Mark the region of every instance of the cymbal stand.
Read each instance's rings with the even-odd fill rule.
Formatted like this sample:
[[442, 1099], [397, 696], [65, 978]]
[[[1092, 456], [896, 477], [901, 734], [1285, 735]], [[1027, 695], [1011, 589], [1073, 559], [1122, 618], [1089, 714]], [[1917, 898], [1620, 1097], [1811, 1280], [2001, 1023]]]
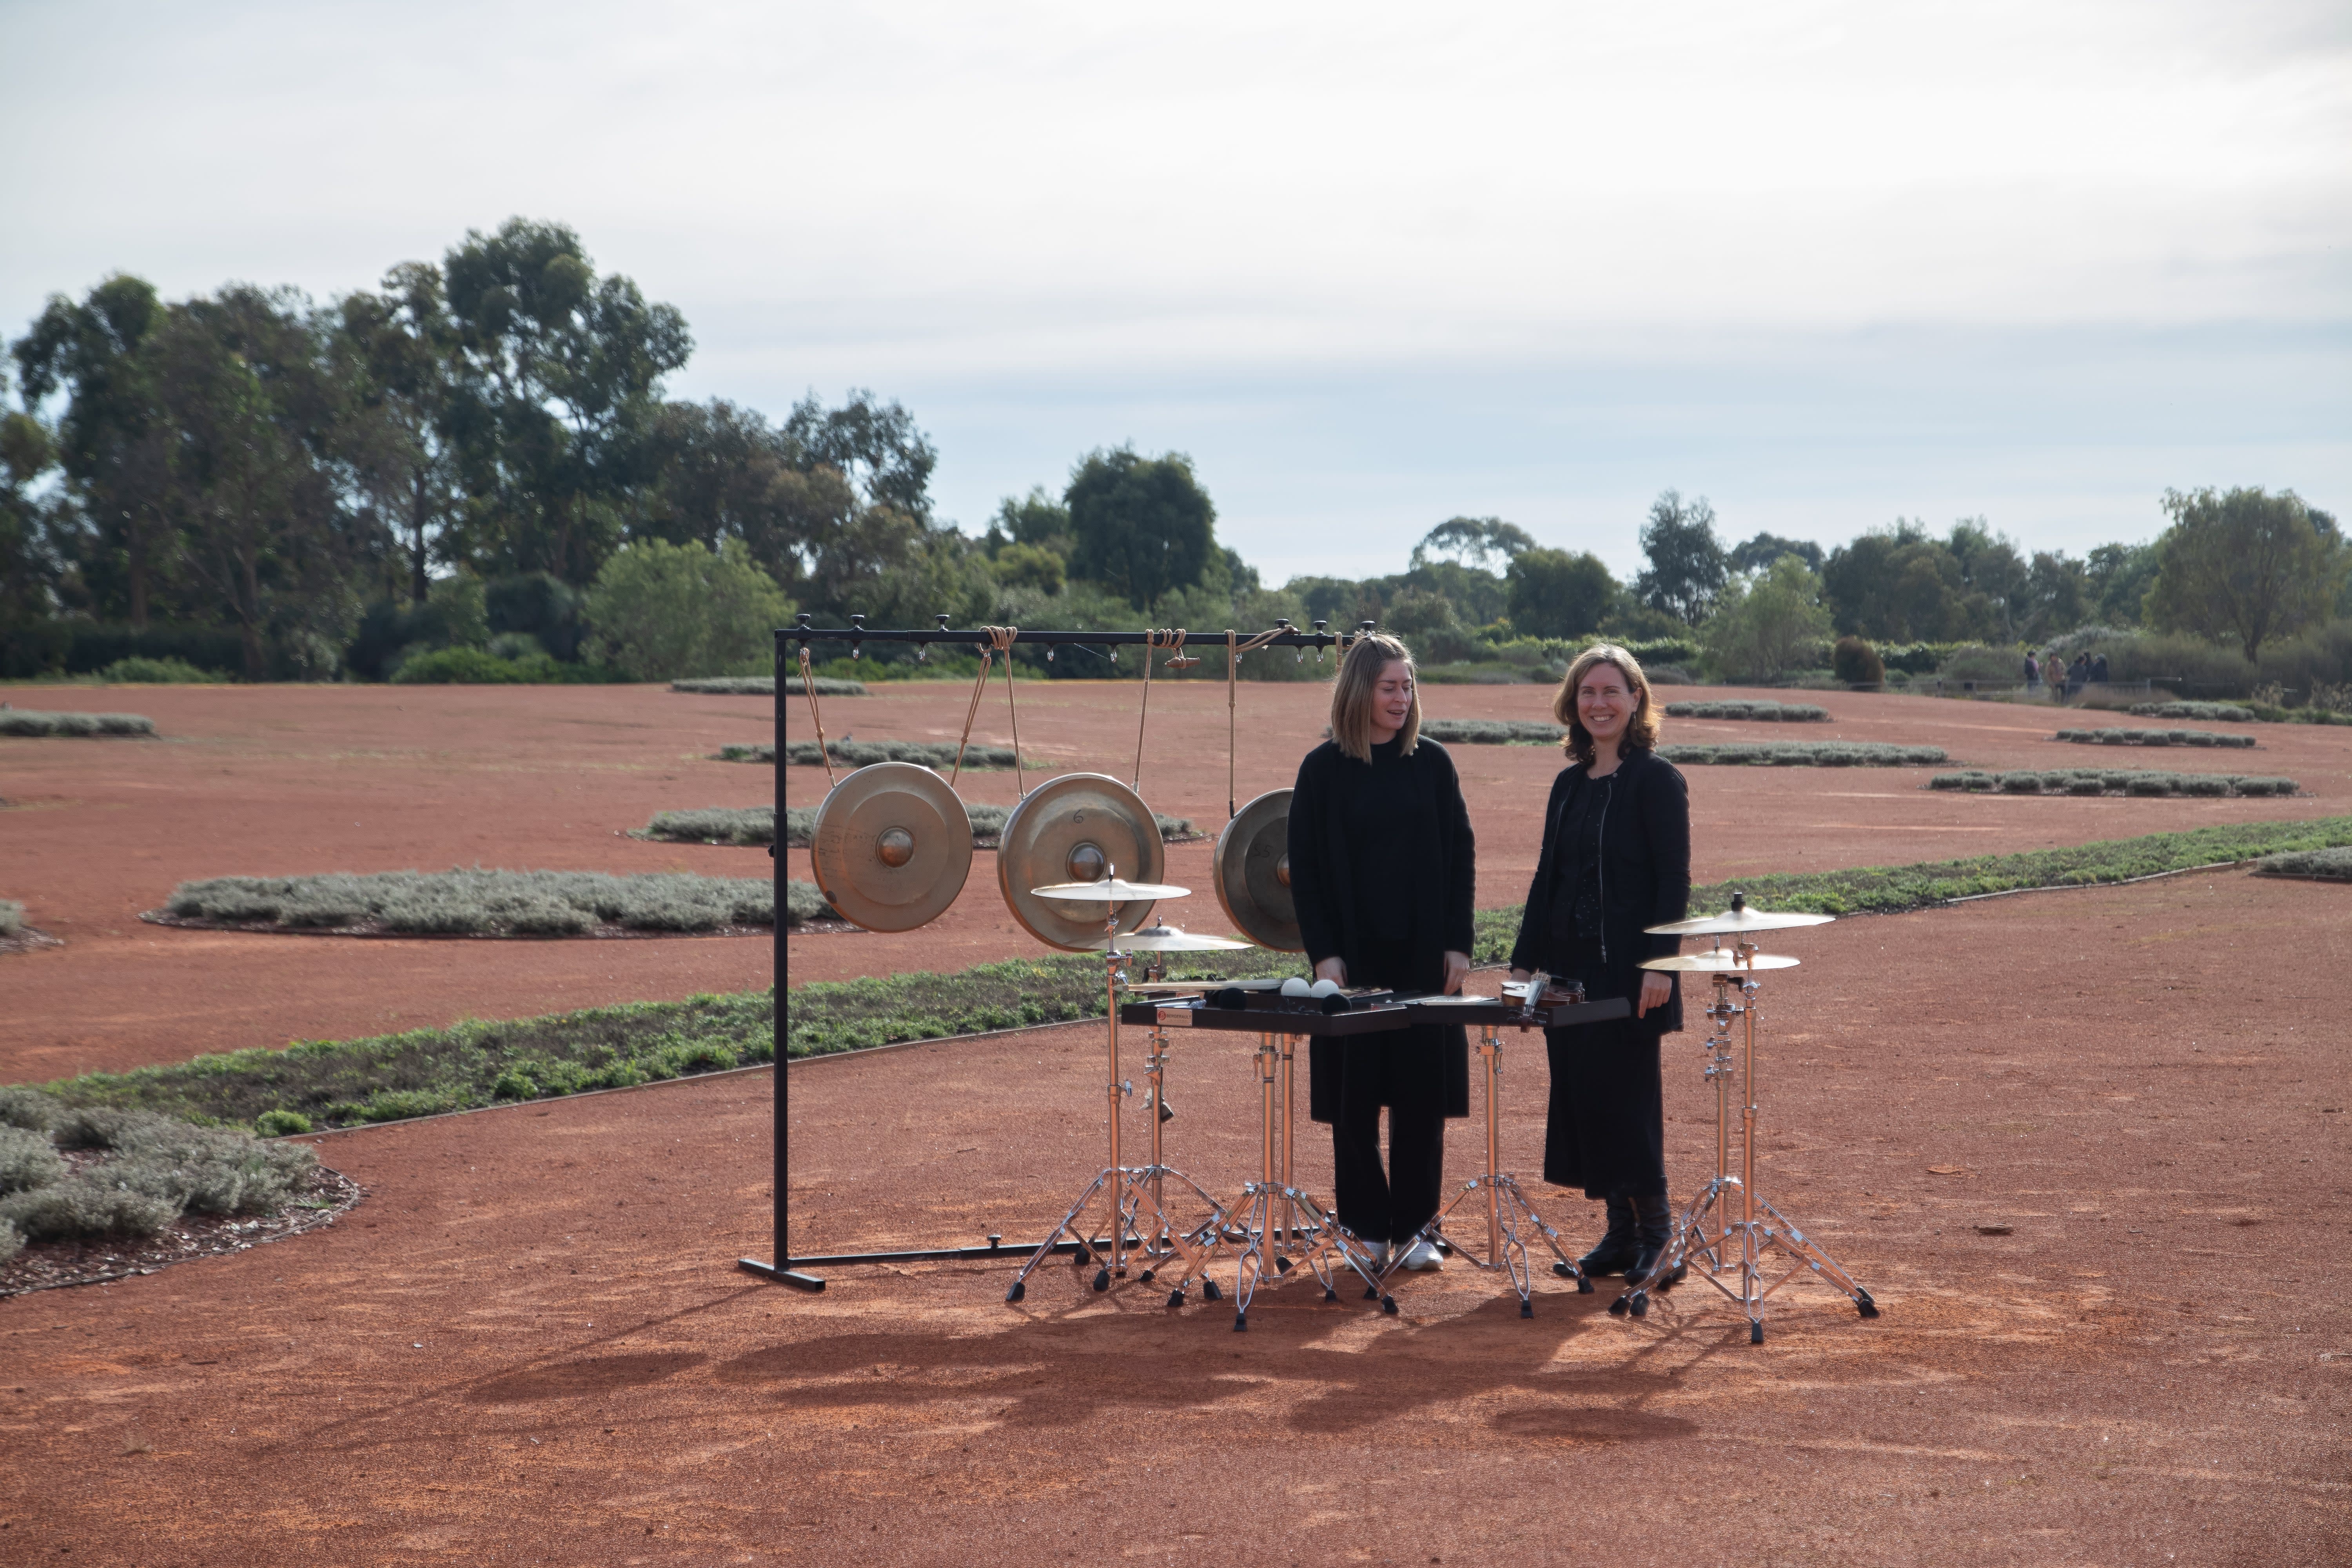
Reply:
[[[1131, 1194], [1122, 1205], [1131, 1219], [1148, 1204], [1158, 1223], [1142, 1233], [1139, 1247], [1151, 1262], [1139, 1276], [1140, 1282], [1152, 1283], [1158, 1272], [1174, 1262], [1181, 1264], [1166, 1304], [1182, 1307], [1186, 1287], [1196, 1275], [1201, 1276], [1202, 1299], [1213, 1302], [1221, 1299], [1219, 1286], [1204, 1273], [1228, 1239], [1229, 1218], [1220, 1203], [1190, 1175], [1164, 1163], [1163, 1127], [1172, 1114], [1166, 1105], [1165, 1068], [1170, 1058], [1171, 1030], [1155, 1026], [1149, 1033], [1150, 1050], [1146, 1061], [1146, 1107], [1150, 1131], [1150, 1163], [1124, 1172], [1123, 1182]], [[1185, 1232], [1171, 1226], [1165, 1205], [1165, 1183], [1171, 1178], [1186, 1186], [1209, 1211], [1209, 1217]]]
[[[1715, 1084], [1717, 1102], [1717, 1173], [1676, 1220], [1668, 1246], [1653, 1268], [1610, 1305], [1612, 1314], [1645, 1317], [1651, 1294], [1669, 1289], [1694, 1259], [1705, 1267], [1699, 1277], [1741, 1308], [1748, 1321], [1750, 1343], [1763, 1343], [1762, 1301], [1806, 1268], [1851, 1299], [1864, 1320], [1881, 1315], [1872, 1297], [1850, 1274], [1758, 1192], [1755, 1178], [1755, 1141], [1759, 1102], [1755, 1069], [1756, 979], [1719, 972], [1712, 975], [1716, 997], [1705, 1011], [1713, 1027], [1702, 1048], [1706, 1054], [1706, 1077]], [[1741, 1086], [1739, 1173], [1732, 1174], [1729, 1146], [1734, 1021], [1741, 1032], [1738, 1077]], [[1767, 1286], [1764, 1252], [1778, 1247], [1791, 1260], [1788, 1270]], [[1739, 1289], [1736, 1295], [1718, 1276], [1737, 1268]], [[1735, 951], [1752, 954], [1753, 944], [1738, 942]], [[1740, 1217], [1729, 1217], [1735, 1194]]]
[[[1498, 1114], [1502, 1025], [1481, 1025], [1478, 1053], [1484, 1065], [1486, 1087], [1486, 1169], [1471, 1181], [1390, 1261], [1389, 1271], [1393, 1272], [1412, 1247], [1424, 1242], [1443, 1246], [1483, 1269], [1502, 1268], [1521, 1299], [1520, 1317], [1532, 1318], [1533, 1271], [1521, 1226], [1533, 1232], [1554, 1255], [1553, 1272], [1576, 1280], [1579, 1293], [1591, 1294], [1593, 1285], [1562, 1247], [1559, 1234], [1538, 1214], [1512, 1173], [1500, 1171]], [[1445, 1222], [1462, 1205], [1482, 1193], [1486, 1201], [1486, 1245], [1484, 1258], [1445, 1229]]]
[[[1121, 1165], [1121, 1100], [1133, 1088], [1119, 1079], [1118, 988], [1124, 978], [1118, 948], [1119, 904], [1105, 903], [1106, 947], [1108, 1163], [1081, 1193], [1056, 1226], [1023, 1266], [1007, 1289], [1006, 1301], [1015, 1304], [1024, 1298], [1026, 1279], [1054, 1252], [1066, 1236], [1076, 1245], [1073, 1256], [1076, 1268], [1097, 1262], [1093, 1289], [1107, 1292], [1114, 1277], [1125, 1278], [1127, 1249], [1144, 1247], [1146, 1236], [1136, 1234], [1140, 1205], [1150, 1203], [1156, 1224], [1148, 1234], [1167, 1234], [1172, 1230], [1158, 1202], [1158, 1183], [1139, 1184], [1133, 1178], [1167, 1173], [1156, 1164], [1160, 1140], [1155, 1093], [1153, 1137], [1155, 1167], [1148, 1171]], [[1110, 1225], [1110, 1243], [1106, 1249], [1097, 1236], [1077, 1223], [1099, 1196], [1104, 1197]], [[1116, 867], [1106, 867], [1106, 876], [1116, 878]]]
[[1287, 1240], [1323, 1285], [1326, 1302], [1336, 1300], [1339, 1271], [1351, 1268], [1367, 1285], [1366, 1299], [1380, 1299], [1385, 1313], [1396, 1314], [1394, 1298], [1382, 1289], [1382, 1271], [1363, 1244], [1332, 1220], [1292, 1179], [1294, 1148], [1292, 1128], [1295, 1037], [1264, 1034], [1255, 1058], [1261, 1086], [1261, 1180], [1247, 1184], [1233, 1213], [1242, 1247], [1236, 1260], [1234, 1331], [1246, 1331], [1249, 1309], [1269, 1260], [1277, 1274], [1288, 1273], [1296, 1262], [1282, 1250]]

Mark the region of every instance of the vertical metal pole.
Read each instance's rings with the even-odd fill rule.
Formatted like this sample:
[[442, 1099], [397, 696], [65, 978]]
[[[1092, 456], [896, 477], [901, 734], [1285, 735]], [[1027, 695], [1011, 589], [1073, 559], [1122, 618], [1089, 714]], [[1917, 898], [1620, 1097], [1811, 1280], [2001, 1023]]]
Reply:
[[1761, 1305], [1758, 1279], [1760, 1258], [1756, 1239], [1756, 1202], [1754, 1143], [1758, 1106], [1754, 1075], [1755, 1001], [1748, 983], [1743, 983], [1745, 1032], [1741, 1078], [1742, 1101], [1742, 1194], [1744, 1244], [1744, 1290], [1752, 1324]]
[[1499, 1173], [1498, 1119], [1499, 1029], [1492, 1026], [1483, 1026], [1481, 1052], [1486, 1063], [1486, 1193], [1489, 1216], [1489, 1267], [1498, 1263], [1502, 1258], [1499, 1190], [1496, 1178]]
[[1294, 1060], [1298, 1037], [1286, 1035], [1282, 1037], [1281, 1062], [1282, 1136], [1281, 1177], [1283, 1191], [1283, 1236], [1295, 1245], [1297, 1237], [1297, 1219], [1296, 1211], [1294, 1158], [1295, 1149]]
[[[1107, 975], [1108, 1161], [1113, 1213], [1111, 1218], [1112, 1237], [1111, 1273], [1123, 1278], [1124, 1268], [1125, 1208], [1121, 1197], [1125, 1190], [1121, 1169], [1118, 999], [1117, 994], [1119, 954], [1116, 949], [1119, 905], [1107, 904]], [[1116, 877], [1115, 868], [1108, 868], [1106, 874]]]
[[773, 1237], [771, 1262], [740, 1258], [737, 1266], [744, 1271], [809, 1291], [824, 1290], [823, 1278], [792, 1269], [789, 1237], [789, 1096], [787, 1005], [788, 976], [787, 921], [789, 902], [789, 857], [785, 828], [787, 816], [785, 718], [788, 707], [786, 632], [778, 630], [773, 641], [773, 800], [775, 837], [771, 847], [775, 912], [772, 959], [772, 1015], [773, 1037], [772, 1142]]

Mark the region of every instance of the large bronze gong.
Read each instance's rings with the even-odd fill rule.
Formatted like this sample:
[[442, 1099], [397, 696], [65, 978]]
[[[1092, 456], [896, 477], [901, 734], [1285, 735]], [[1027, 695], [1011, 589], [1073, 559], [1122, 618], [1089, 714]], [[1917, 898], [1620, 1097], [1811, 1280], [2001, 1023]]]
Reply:
[[935, 772], [911, 763], [888, 762], [862, 767], [843, 777], [817, 808], [811, 835], [811, 858], [815, 881], [841, 916], [867, 931], [899, 931], [923, 926], [951, 905], [966, 882], [973, 855], [970, 818], [961, 799]]
[[1222, 831], [1215, 845], [1213, 862], [1214, 887], [1220, 903], [1240, 933], [1264, 948], [1284, 952], [1305, 951], [1289, 883], [1287, 822], [1294, 791], [1286, 787], [1260, 795], [1244, 806]]
[[[1036, 788], [1008, 816], [1002, 832], [997, 858], [1000, 887], [1008, 907], [1023, 927], [1047, 944], [1075, 952], [1096, 948], [1105, 937], [1104, 904], [1039, 898], [1030, 889], [1048, 885], [1097, 881], [1113, 870], [1123, 881], [1160, 882], [1166, 855], [1151, 810], [1128, 785], [1103, 774], [1079, 773], [1057, 776]], [[1120, 931], [1131, 931], [1145, 923], [1153, 903], [1139, 900], [1113, 904]]]

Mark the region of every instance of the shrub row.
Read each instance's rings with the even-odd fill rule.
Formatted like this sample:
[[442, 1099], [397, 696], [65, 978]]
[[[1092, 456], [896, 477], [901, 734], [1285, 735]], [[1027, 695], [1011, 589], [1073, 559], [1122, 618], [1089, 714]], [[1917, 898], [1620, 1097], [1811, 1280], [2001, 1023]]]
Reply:
[[2300, 793], [2296, 782], [2289, 778], [2185, 773], [2147, 770], [2063, 769], [1994, 773], [1979, 770], [1937, 774], [1930, 779], [1928, 787], [1937, 790], [2025, 795], [2057, 794], [2084, 796], [2116, 795], [2153, 797], [2189, 796], [2285, 796]]
[[2284, 852], [2263, 857], [2255, 866], [2255, 874], [2260, 875], [2317, 879], [2352, 881], [2352, 846], [2328, 848]]
[[2195, 701], [2165, 701], [2133, 704], [2128, 710], [2133, 716], [2176, 720], [2191, 720], [2202, 721], [2253, 721], [2256, 716], [2249, 708], [2232, 703]]
[[1682, 701], [1666, 704], [1664, 710], [1669, 717], [1713, 720], [1793, 722], [1827, 721], [1831, 716], [1827, 710], [1815, 705], [1782, 703], [1778, 701], [1726, 700]]
[[[815, 741], [793, 742], [787, 749], [787, 762], [793, 765], [821, 766], [828, 754], [835, 763], [855, 768], [883, 762], [908, 762], [945, 772], [954, 767], [958, 748], [952, 743], [933, 742], [828, 740], [822, 754]], [[1011, 769], [1016, 757], [1010, 748], [975, 744], [963, 748], [962, 767], [967, 770]], [[714, 760], [773, 764], [775, 747], [765, 742], [744, 745], [724, 745]], [[1032, 759], [1026, 765], [1031, 772], [1049, 768], [1052, 764]]]
[[1443, 719], [1425, 719], [1419, 733], [1443, 744], [1526, 744], [1558, 745], [1564, 740], [1566, 731], [1556, 723], [1511, 721]]
[[[772, 676], [688, 679], [671, 681], [670, 689], [677, 693], [772, 696], [776, 688]], [[867, 695], [867, 689], [862, 681], [814, 676], [813, 682], [817, 697], [856, 697]], [[787, 678], [785, 689], [788, 695], [803, 696], [803, 680], [796, 676]]]
[[[767, 846], [774, 841], [774, 819], [772, 806], [713, 808], [657, 813], [640, 836], [651, 839], [734, 846]], [[992, 847], [999, 839], [1011, 808], [996, 805], [966, 803], [975, 845]], [[811, 840], [815, 808], [793, 807], [787, 810], [786, 843], [789, 847], [807, 847]], [[1194, 819], [1154, 813], [1155, 821], [1163, 840], [1188, 838], [1200, 834]]]
[[2183, 746], [2236, 748], [2252, 748], [2256, 742], [2252, 735], [2200, 731], [2112, 728], [2061, 730], [2052, 737], [2054, 741], [2079, 743], [2128, 746]]
[[438, 872], [338, 873], [287, 878], [226, 877], [181, 884], [165, 905], [173, 917], [240, 924], [268, 923], [297, 930], [372, 925], [389, 931], [419, 934], [567, 935], [584, 933], [601, 923], [645, 931], [691, 931], [734, 926], [773, 925], [773, 887], [766, 879], [722, 879], [679, 873], [651, 873], [624, 876], [589, 872], [516, 871], [475, 868]]
[[415, 651], [404, 658], [389, 676], [390, 682], [403, 684], [612, 684], [626, 682], [627, 677], [616, 668], [598, 664], [564, 662], [544, 652], [529, 652], [512, 659], [470, 646]]
[[131, 657], [120, 659], [98, 673], [104, 681], [120, 684], [166, 684], [229, 683], [233, 678], [224, 670], [202, 668], [176, 658]]
[[156, 732], [153, 721], [143, 716], [120, 713], [57, 712], [0, 706], [0, 736], [38, 737], [152, 735]]
[[[0, 1090], [0, 1262], [26, 1241], [152, 1237], [187, 1212], [220, 1215], [272, 1214], [289, 1202], [317, 1159], [309, 1146], [263, 1143], [241, 1129], [196, 1125], [145, 1109], [71, 1106], [56, 1097], [19, 1086]], [[59, 1147], [99, 1152], [100, 1157], [76, 1169], [57, 1152]]]
[[47, 676], [96, 674], [130, 658], [178, 661], [201, 669], [228, 670], [243, 668], [244, 650], [239, 632], [207, 626], [168, 626], [154, 622], [143, 628], [87, 622], [27, 620], [0, 625], [0, 679], [17, 679]]
[[1933, 765], [1949, 761], [1942, 748], [1864, 742], [1740, 742], [1670, 744], [1659, 748], [1658, 755], [1678, 766], [1701, 765], [1811, 766], [1826, 767]]

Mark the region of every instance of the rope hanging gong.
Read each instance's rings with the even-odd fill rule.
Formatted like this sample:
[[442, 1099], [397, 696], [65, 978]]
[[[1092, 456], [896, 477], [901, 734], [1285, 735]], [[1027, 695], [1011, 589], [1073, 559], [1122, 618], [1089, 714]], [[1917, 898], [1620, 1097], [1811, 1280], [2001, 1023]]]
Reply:
[[[816, 730], [821, 759], [827, 773], [829, 791], [835, 783], [814, 686], [811, 658], [807, 646], [804, 642], [798, 650], [798, 658], [804, 696], [811, 709], [813, 722]], [[780, 734], [777, 738], [780, 752], [783, 745], [783, 737]], [[789, 759], [786, 755], [779, 760], [788, 763]]]

